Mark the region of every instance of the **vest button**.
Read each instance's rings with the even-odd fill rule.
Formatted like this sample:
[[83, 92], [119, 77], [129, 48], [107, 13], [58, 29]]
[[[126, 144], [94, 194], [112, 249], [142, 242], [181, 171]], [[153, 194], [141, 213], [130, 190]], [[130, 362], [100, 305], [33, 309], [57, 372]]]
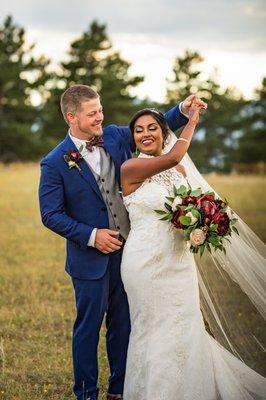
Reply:
[[108, 204], [111, 206], [114, 204], [111, 202]]
[[116, 214], [112, 215], [115, 217], [113, 218], [116, 218]]
[[116, 227], [119, 231], [120, 227], [119, 226]]
[[103, 182], [106, 180], [103, 178], [100, 180]]
[[109, 194], [109, 190], [106, 190], [106, 193]]

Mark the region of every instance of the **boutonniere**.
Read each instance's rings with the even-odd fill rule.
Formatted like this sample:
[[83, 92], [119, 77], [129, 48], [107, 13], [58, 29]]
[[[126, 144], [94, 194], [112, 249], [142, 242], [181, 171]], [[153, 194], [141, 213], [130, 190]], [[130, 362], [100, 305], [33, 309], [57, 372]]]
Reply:
[[81, 169], [78, 164], [83, 157], [82, 158], [81, 152], [83, 148], [83, 144], [79, 149], [80, 150], [71, 150], [66, 154], [64, 155], [64, 159], [68, 165], [70, 170], [72, 168], [77, 168], [80, 172], [81, 170]]

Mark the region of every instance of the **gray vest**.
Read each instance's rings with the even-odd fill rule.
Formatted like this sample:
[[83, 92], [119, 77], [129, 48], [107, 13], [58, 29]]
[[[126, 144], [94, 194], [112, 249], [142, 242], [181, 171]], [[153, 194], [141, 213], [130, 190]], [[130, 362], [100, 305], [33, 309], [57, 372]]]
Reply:
[[99, 147], [101, 158], [101, 173], [99, 176], [92, 168], [91, 170], [96, 180], [102, 195], [107, 207], [109, 223], [109, 228], [114, 230], [118, 230], [123, 238], [126, 239], [129, 233], [130, 227], [129, 219], [128, 214], [123, 203], [122, 197], [119, 191], [119, 186], [115, 178], [115, 169], [114, 164], [109, 154], [101, 147]]

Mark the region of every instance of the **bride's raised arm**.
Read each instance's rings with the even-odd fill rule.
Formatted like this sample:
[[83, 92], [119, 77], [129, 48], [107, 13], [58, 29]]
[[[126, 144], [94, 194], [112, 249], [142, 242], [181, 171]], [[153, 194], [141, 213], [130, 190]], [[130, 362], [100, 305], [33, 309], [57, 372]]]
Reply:
[[[139, 124], [140, 118], [142, 117], [136, 119], [132, 127], [132, 132], [138, 149], [143, 153], [157, 157], [145, 158], [132, 158], [124, 163], [121, 168], [121, 182], [123, 194], [127, 195], [136, 190], [144, 181], [146, 179], [158, 173], [176, 166], [187, 152], [197, 124], [199, 120], [199, 114], [202, 107], [195, 104], [191, 105], [189, 113], [189, 119], [180, 136], [176, 143], [168, 153], [162, 155], [162, 145], [158, 143], [157, 148], [147, 145], [147, 151], [142, 148], [140, 149], [138, 145], [144, 145], [150, 141], [151, 144], [158, 141], [158, 133], [155, 133], [160, 127], [156, 119], [147, 121], [147, 123]], [[153, 117], [151, 113], [149, 117]]]

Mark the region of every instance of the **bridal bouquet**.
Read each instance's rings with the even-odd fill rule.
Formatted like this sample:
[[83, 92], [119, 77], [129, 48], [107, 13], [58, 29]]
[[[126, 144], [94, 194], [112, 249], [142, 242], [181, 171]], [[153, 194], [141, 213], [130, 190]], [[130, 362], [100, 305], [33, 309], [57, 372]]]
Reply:
[[213, 248], [216, 252], [217, 248], [225, 253], [224, 240], [230, 241], [228, 237], [234, 230], [238, 235], [238, 231], [235, 225], [238, 219], [232, 217], [232, 212], [228, 207], [227, 200], [216, 199], [214, 192], [207, 192], [203, 193], [201, 189], [192, 190], [190, 185], [187, 187], [183, 185], [178, 188], [173, 187], [173, 197], [166, 197], [165, 210], [154, 210], [161, 216], [160, 220], [169, 220], [178, 229], [183, 230], [185, 239], [190, 243], [190, 250], [194, 253], [198, 253], [203, 254], [206, 248], [210, 253]]

